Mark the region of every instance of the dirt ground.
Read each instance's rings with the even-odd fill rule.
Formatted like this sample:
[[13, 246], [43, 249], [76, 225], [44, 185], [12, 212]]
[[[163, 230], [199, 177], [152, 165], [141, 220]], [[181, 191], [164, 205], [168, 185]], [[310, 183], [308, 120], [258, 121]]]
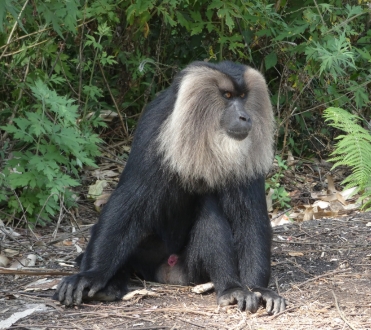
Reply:
[[[315, 220], [275, 227], [272, 257], [272, 272], [271, 287], [287, 299], [287, 311], [277, 315], [268, 315], [262, 307], [254, 314], [239, 311], [235, 306], [220, 309], [216, 304], [215, 293], [211, 291], [203, 294], [192, 293], [189, 287], [177, 287], [149, 283], [133, 282], [132, 290], [146, 288], [152, 295], [148, 296], [138, 295], [130, 300], [111, 303], [103, 303], [91, 302], [75, 308], [65, 308], [51, 299], [54, 290], [32, 290], [26, 286], [40, 279], [58, 280], [61, 276], [0, 275], [0, 329], [133, 329], [137, 330], [150, 329], [302, 329], [310, 330], [329, 329], [371, 329], [371, 213], [362, 213], [344, 218]], [[26, 254], [32, 244], [34, 251], [43, 262], [37, 261], [36, 268], [45, 267], [49, 269], [71, 270], [71, 267], [62, 267], [61, 262], [70, 263], [78, 253], [74, 245], [54, 243], [50, 232], [46, 234], [45, 228], [25, 238], [23, 234], [16, 241], [4, 236], [0, 241], [2, 250], [17, 249]], [[22, 311], [25, 316], [15, 321], [10, 318], [19, 316]], [[79, 243], [83, 247], [85, 239], [80, 233]], [[36, 236], [40, 242], [50, 242], [45, 244], [36, 244]], [[44, 288], [51, 288], [55, 281]]]

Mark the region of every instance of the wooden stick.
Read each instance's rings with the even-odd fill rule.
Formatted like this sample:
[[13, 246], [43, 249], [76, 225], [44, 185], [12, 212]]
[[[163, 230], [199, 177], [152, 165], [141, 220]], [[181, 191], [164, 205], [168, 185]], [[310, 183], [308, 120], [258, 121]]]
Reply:
[[51, 275], [72, 275], [76, 273], [74, 272], [64, 271], [51, 269], [33, 268], [19, 268], [21, 269], [15, 268], [8, 268], [0, 267], [0, 274], [19, 275], [31, 275], [35, 276], [42, 275], [40, 276]]

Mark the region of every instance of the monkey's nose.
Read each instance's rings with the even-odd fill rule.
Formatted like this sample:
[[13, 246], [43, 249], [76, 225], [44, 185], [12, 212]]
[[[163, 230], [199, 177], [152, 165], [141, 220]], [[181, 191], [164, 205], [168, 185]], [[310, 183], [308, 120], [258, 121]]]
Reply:
[[228, 129], [228, 135], [233, 138], [239, 141], [245, 139], [248, 135], [252, 127], [252, 121], [250, 117], [246, 114], [242, 114], [237, 118], [239, 119], [234, 120], [230, 123], [230, 127]]

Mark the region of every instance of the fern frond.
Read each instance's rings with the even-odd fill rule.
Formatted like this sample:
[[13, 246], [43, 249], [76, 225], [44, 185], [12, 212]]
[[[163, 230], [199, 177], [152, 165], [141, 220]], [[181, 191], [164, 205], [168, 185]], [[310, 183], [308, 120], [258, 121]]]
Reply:
[[[345, 135], [341, 135], [336, 138], [338, 141], [335, 146], [335, 151], [330, 155], [334, 157], [329, 160], [335, 163], [334, 164], [333, 169], [341, 165], [349, 166], [352, 170], [352, 174], [346, 178], [342, 182], [347, 188], [355, 186], [358, 187], [357, 192], [362, 192], [361, 200], [371, 197], [371, 192], [369, 189], [371, 186], [371, 136], [370, 132], [357, 123], [362, 119], [357, 116], [350, 113], [343, 109], [331, 107], [324, 111], [324, 117], [326, 122], [329, 122], [329, 125], [345, 132]], [[363, 207], [363, 208], [371, 206], [371, 202], [367, 202]]]

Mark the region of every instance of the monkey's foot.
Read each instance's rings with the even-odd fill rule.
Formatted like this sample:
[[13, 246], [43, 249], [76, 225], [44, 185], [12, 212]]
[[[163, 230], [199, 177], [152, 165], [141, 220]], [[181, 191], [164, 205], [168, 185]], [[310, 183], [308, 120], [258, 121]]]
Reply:
[[218, 305], [223, 306], [232, 305], [237, 303], [239, 309], [249, 311], [255, 313], [259, 306], [259, 296], [252, 292], [245, 291], [241, 288], [230, 289], [225, 291], [219, 296], [218, 301]]
[[276, 314], [281, 312], [285, 310], [286, 306], [285, 299], [273, 291], [267, 288], [256, 287], [252, 291], [260, 296], [266, 309], [269, 314]]

